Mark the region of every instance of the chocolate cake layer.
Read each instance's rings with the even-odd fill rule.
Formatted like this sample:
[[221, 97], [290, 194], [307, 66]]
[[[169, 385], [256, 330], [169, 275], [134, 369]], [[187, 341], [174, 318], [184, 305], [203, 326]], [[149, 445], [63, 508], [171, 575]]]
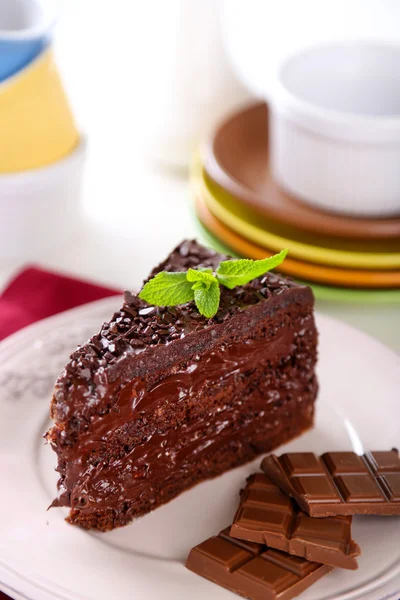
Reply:
[[[195, 483], [243, 463], [297, 435], [312, 424], [314, 402], [317, 390], [314, 368], [316, 359], [316, 333], [312, 315], [313, 299], [311, 290], [270, 274], [234, 290], [222, 289], [220, 310], [212, 320], [201, 317], [192, 303], [170, 309], [151, 307], [128, 292], [123, 308], [90, 341], [75, 352], [57, 383], [52, 404], [52, 415], [56, 423], [47, 435], [59, 458], [60, 494], [54, 505], [71, 506], [70, 521], [88, 527], [107, 529], [123, 524], [167, 501]], [[225, 258], [192, 242], [184, 242], [156, 270], [182, 271], [193, 266], [215, 266]]]

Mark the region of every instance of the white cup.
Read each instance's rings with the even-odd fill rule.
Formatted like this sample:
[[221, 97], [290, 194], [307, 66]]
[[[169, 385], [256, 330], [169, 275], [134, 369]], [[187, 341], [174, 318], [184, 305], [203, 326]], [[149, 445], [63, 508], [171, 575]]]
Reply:
[[390, 216], [400, 214], [400, 46], [363, 42], [340, 42], [316, 46], [300, 51], [285, 61], [278, 70], [269, 98], [272, 113], [270, 132], [271, 159], [273, 174], [278, 183], [291, 194], [308, 203], [327, 211], [360, 216]]

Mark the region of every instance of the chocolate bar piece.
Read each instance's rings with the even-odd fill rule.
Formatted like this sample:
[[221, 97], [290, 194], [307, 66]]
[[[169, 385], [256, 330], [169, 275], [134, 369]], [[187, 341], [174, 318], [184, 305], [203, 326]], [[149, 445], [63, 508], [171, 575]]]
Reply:
[[197, 574], [235, 593], [251, 600], [290, 600], [305, 590], [333, 568], [313, 562], [275, 550], [267, 548], [265, 545], [238, 540], [230, 537], [228, 527], [217, 536], [210, 538], [191, 550], [185, 566]]
[[302, 509], [313, 517], [324, 517], [340, 515], [370, 514], [379, 515], [400, 515], [400, 461], [397, 448], [390, 451], [378, 451], [368, 452], [361, 456], [351, 452], [328, 452], [319, 457], [312, 453], [288, 453], [281, 456], [271, 455], [263, 459], [261, 466], [264, 472], [285, 492], [294, 498]]
[[232, 537], [261, 544], [321, 563], [347, 569], [358, 569], [356, 557], [360, 554], [360, 547], [351, 539], [351, 516], [340, 516], [323, 519], [313, 519], [298, 507], [296, 502], [282, 492], [276, 484], [264, 474], [256, 474], [249, 477], [246, 487], [242, 495], [241, 502], [230, 530]]

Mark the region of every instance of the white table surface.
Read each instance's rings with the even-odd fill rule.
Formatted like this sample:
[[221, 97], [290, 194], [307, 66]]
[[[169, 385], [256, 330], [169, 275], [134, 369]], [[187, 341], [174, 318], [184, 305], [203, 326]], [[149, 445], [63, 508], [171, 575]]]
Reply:
[[[75, 237], [62, 247], [41, 258], [40, 264], [122, 288], [134, 285], [182, 239], [197, 236], [191, 212], [190, 195], [187, 179], [183, 173], [172, 173], [152, 163], [143, 150], [146, 144], [146, 132], [155, 103], [147, 101], [146, 86], [154, 90], [154, 75], [146, 70], [146, 56], [154, 63], [156, 48], [147, 42], [149, 31], [135, 20], [137, 4], [115, 0], [113, 15], [107, 10], [106, 3], [97, 3], [96, 19], [92, 14], [93, 4], [87, 0], [69, 0], [58, 34], [56, 49], [59, 63], [79, 121], [89, 140], [88, 156], [84, 184], [84, 216]], [[381, 306], [317, 302], [317, 310], [340, 319], [374, 336], [400, 354], [400, 305]], [[4, 286], [10, 277], [24, 265], [23, 260], [0, 263], [0, 288]], [[110, 19], [118, 15], [118, 28], [113, 28]], [[126, 14], [122, 20], [119, 9], [123, 7]]]

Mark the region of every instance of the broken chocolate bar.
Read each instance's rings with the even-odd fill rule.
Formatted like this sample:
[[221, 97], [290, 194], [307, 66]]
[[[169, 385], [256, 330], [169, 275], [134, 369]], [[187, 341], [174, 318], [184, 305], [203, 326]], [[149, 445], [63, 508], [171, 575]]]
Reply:
[[288, 453], [281, 456], [271, 455], [263, 459], [261, 466], [264, 472], [287, 494], [293, 497], [304, 511], [313, 517], [324, 517], [340, 515], [370, 514], [377, 515], [400, 515], [400, 461], [397, 449], [389, 451], [378, 451], [368, 452], [361, 456], [351, 452], [328, 452], [319, 457], [312, 453]]
[[230, 531], [232, 537], [263, 544], [273, 548], [317, 562], [347, 569], [358, 569], [356, 557], [360, 554], [360, 547], [351, 539], [351, 516], [340, 516], [323, 519], [313, 519], [300, 509], [295, 501], [282, 492], [276, 484], [264, 474], [255, 474], [248, 479], [246, 488], [243, 492], [240, 504]]
[[251, 600], [289, 600], [297, 596], [330, 571], [332, 567], [313, 562], [275, 550], [269, 549], [264, 545], [238, 540], [231, 537], [228, 528], [216, 536], [209, 539], [192, 549], [186, 563], [186, 567], [197, 574], [225, 588]]

